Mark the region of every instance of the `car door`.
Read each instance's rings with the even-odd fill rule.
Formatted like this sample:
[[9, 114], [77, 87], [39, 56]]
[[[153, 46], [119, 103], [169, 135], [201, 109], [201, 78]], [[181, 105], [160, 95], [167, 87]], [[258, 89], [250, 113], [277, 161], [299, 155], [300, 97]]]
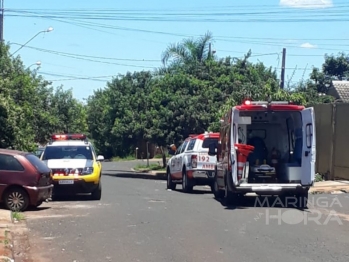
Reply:
[[182, 145], [177, 161], [178, 161], [178, 174], [179, 172], [182, 177], [182, 171], [183, 165], [185, 162], [185, 158], [184, 160], [186, 148], [189, 142], [187, 139]]
[[24, 180], [27, 179], [23, 176], [25, 169], [21, 164], [14, 156], [5, 154], [0, 154], [0, 195], [2, 195], [5, 188], [9, 185], [13, 184], [22, 185], [27, 182]]
[[181, 175], [178, 170], [179, 170], [179, 160], [178, 156], [180, 155], [181, 149], [183, 144], [181, 144], [177, 149], [174, 155], [175, 156], [172, 156], [170, 164], [170, 171], [173, 178], [177, 179], [181, 178]]

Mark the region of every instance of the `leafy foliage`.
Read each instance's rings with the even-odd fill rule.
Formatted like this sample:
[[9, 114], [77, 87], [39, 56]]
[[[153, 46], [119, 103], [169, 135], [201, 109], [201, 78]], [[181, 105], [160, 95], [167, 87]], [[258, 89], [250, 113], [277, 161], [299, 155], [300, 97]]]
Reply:
[[32, 151], [37, 143], [45, 143], [51, 134], [57, 132], [87, 132], [100, 153], [108, 157], [129, 155], [143, 141], [155, 143], [162, 149], [173, 143], [178, 143], [190, 134], [219, 130], [219, 118], [230, 108], [238, 104], [248, 97], [254, 100], [264, 100], [269, 97], [275, 100], [290, 100], [303, 105], [332, 102], [333, 98], [326, 95], [333, 79], [345, 79], [349, 73], [349, 60], [347, 55], [342, 53], [337, 56], [325, 55], [322, 69], [314, 68], [308, 80], [284, 90], [279, 89], [279, 80], [275, 71], [261, 63], [252, 63], [248, 60], [253, 52], [249, 51], [242, 59], [227, 57], [218, 59], [208, 48], [213, 35], [209, 32], [197, 39], [185, 39], [179, 43], [170, 45], [162, 54], [163, 67], [154, 72], [146, 71], [136, 72], [120, 75], [107, 83], [105, 88], [97, 90], [88, 98], [86, 106], [74, 98], [71, 90], [66, 90], [61, 87], [54, 87], [35, 72], [25, 68], [19, 57], [13, 58], [9, 56], [9, 46], [2, 44], [0, 50], [0, 147]]

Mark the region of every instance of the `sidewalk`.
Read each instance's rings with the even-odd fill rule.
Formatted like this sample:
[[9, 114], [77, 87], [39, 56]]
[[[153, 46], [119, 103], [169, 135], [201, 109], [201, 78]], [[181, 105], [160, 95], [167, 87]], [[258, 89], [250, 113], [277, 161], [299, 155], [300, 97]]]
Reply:
[[0, 210], [0, 261], [13, 262], [14, 262], [13, 255], [13, 243], [11, 231], [12, 222], [11, 219], [11, 212], [7, 210], [1, 209]]
[[311, 187], [309, 192], [313, 194], [330, 193], [349, 193], [349, 181], [342, 180], [338, 180], [336, 181], [327, 181], [315, 182], [313, 187], [312, 188]]

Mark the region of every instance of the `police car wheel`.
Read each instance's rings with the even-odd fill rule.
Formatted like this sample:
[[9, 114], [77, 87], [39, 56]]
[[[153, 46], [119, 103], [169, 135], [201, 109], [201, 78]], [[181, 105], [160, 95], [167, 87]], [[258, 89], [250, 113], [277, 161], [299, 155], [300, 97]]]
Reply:
[[102, 193], [102, 189], [101, 182], [99, 182], [98, 187], [92, 192], [91, 196], [92, 200], [100, 200], [101, 198]]

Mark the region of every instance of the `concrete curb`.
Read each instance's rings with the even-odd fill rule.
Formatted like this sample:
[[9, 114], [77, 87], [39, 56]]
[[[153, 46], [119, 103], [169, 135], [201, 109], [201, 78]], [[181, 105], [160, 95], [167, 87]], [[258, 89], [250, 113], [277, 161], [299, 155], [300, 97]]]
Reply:
[[5, 240], [0, 244], [5, 246], [0, 248], [1, 250], [7, 252], [4, 254], [0, 254], [0, 257], [1, 261], [12, 262], [14, 262], [14, 239], [12, 227], [14, 226], [12, 220], [12, 212], [8, 210], [1, 209], [0, 212], [0, 236]]
[[312, 194], [336, 194], [349, 193], [349, 187], [347, 186], [330, 186], [326, 187], [324, 186], [322, 187], [316, 187], [310, 188], [309, 193]]

